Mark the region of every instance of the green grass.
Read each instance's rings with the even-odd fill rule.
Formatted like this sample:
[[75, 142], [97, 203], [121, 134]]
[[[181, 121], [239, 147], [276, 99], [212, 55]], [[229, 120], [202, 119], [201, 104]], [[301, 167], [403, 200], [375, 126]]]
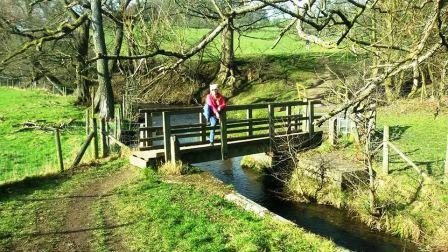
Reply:
[[[334, 251], [338, 248], [330, 241], [309, 233], [299, 228], [270, 219], [262, 219], [224, 200], [212, 192], [216, 191], [221, 193], [229, 190], [225, 185], [220, 184], [208, 187], [206, 178], [198, 179], [198, 174], [185, 176], [196, 183], [180, 182], [170, 184], [163, 182], [161, 177], [151, 170], [135, 178], [131, 184], [119, 188], [109, 196], [97, 199], [92, 208], [94, 239], [91, 245], [95, 251], [109, 251], [108, 243], [113, 235], [121, 238], [123, 247], [138, 251], [312, 251]], [[68, 196], [77, 191], [82, 184], [86, 184], [116, 171], [129, 168], [125, 161], [119, 159], [72, 176], [61, 174], [52, 177], [28, 179], [22, 186], [9, 187], [0, 191], [0, 250], [10, 250], [16, 248], [47, 250], [55, 250], [64, 239], [62, 233], [69, 200]], [[106, 228], [105, 213], [109, 213], [120, 227], [113, 229]]]
[[[434, 115], [436, 111], [435, 104], [429, 101], [421, 102], [417, 100], [401, 101], [395, 104], [381, 109], [378, 118], [378, 125], [380, 132], [384, 125], [390, 126], [390, 134], [391, 142], [395, 145], [423, 170], [429, 173], [435, 178], [440, 179], [443, 175], [443, 169], [447, 145], [448, 123], [447, 111], [444, 108], [439, 116], [435, 117]], [[390, 169], [392, 173], [400, 170], [407, 169], [412, 170], [404, 162], [404, 161], [391, 150], [392, 155]]]
[[[344, 207], [357, 214], [359, 218], [372, 227], [418, 243], [423, 249], [444, 251], [448, 248], [448, 218], [448, 184], [443, 179], [443, 171], [447, 145], [448, 119], [445, 99], [437, 117], [434, 116], [436, 111], [436, 103], [432, 101], [408, 100], [401, 100], [379, 109], [377, 117], [377, 128], [376, 141], [381, 142], [383, 125], [389, 125], [391, 133], [390, 141], [409, 157], [420, 169], [428, 173], [430, 179], [420, 186], [420, 175], [390, 148], [389, 162], [390, 166], [390, 174], [383, 174], [382, 165], [381, 151], [375, 156], [375, 160], [377, 205], [381, 211], [381, 216], [375, 217], [369, 214], [369, 191], [365, 188], [359, 187], [339, 195], [335, 194], [333, 198], [323, 195], [318, 201], [332, 204], [338, 207]], [[362, 162], [360, 151], [362, 147], [351, 143], [339, 150], [343, 159], [358, 163]], [[324, 153], [334, 151], [328, 144], [324, 144], [319, 150]], [[290, 186], [294, 185], [291, 181]]]
[[119, 198], [115, 206], [119, 209], [118, 216], [136, 224], [123, 229], [124, 237], [128, 237], [125, 244], [133, 250], [192, 251], [265, 251], [330, 251], [335, 249], [333, 244], [316, 236], [308, 234], [302, 230], [288, 225], [278, 223], [270, 219], [261, 219], [247, 212], [215, 195], [211, 195], [211, 189], [206, 187], [201, 189], [194, 185], [178, 184], [168, 184], [163, 182], [152, 172], [148, 172], [145, 178], [131, 186], [119, 190]]
[[67, 123], [71, 118], [76, 119], [75, 123], [65, 130], [61, 131], [61, 138], [63, 150], [63, 155], [67, 167], [72, 157], [75, 148], [80, 148], [83, 133], [82, 128], [79, 124], [84, 112], [74, 106], [74, 98], [70, 96], [65, 97], [51, 94], [42, 90], [25, 90], [6, 88], [0, 87], [0, 183], [7, 181], [22, 179], [23, 177], [41, 174], [49, 172], [57, 171], [57, 162], [54, 135], [52, 131], [31, 130], [16, 132], [24, 122], [32, 122], [38, 120], [45, 120], [42, 123], [50, 125], [58, 125], [62, 123]]

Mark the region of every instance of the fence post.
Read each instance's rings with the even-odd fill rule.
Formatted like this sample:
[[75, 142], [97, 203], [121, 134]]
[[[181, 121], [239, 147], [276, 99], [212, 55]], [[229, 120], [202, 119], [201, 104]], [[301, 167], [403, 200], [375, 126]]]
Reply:
[[[308, 106], [309, 106], [308, 102], [308, 98], [307, 100], [306, 98], [302, 100], [306, 103], [304, 111], [304, 117], [307, 118], [309, 117], [309, 110]], [[307, 120], [302, 121], [302, 132], [307, 132], [308, 128], [308, 126], [309, 120], [305, 119]]]
[[81, 148], [71, 166], [72, 169], [79, 164], [92, 139], [94, 136], [94, 132], [93, 132], [89, 134], [86, 140], [83, 144]]
[[176, 136], [174, 135], [170, 137], [170, 145], [171, 153], [170, 160], [171, 158], [171, 163], [173, 163], [173, 164], [180, 159], [179, 154], [180, 154], [179, 151], [180, 151], [179, 142]]
[[60, 133], [59, 128], [56, 128], [54, 132], [55, 132], [55, 140], [57, 152], [58, 160], [59, 167], [61, 172], [64, 170], [64, 167], [62, 154], [62, 150], [60, 137]]
[[446, 155], [445, 163], [444, 168], [445, 181], [448, 181], [448, 137], [447, 135], [447, 140]]
[[386, 175], [387, 174], [389, 173], [389, 148], [388, 144], [389, 140], [389, 126], [385, 125], [384, 127], [383, 136], [383, 171]]
[[102, 142], [102, 156], [103, 158], [108, 156], [108, 152], [107, 137], [106, 132], [107, 128], [105, 118], [101, 118], [100, 125], [100, 130]]
[[227, 158], [228, 154], [227, 137], [227, 132], [226, 117], [226, 113], [224, 110], [224, 112], [220, 114], [220, 125], [221, 143], [221, 154], [222, 160], [228, 159]]
[[313, 138], [314, 134], [314, 105], [312, 101], [308, 101], [308, 113], [308, 125], [309, 139], [311, 140]]
[[170, 115], [168, 112], [164, 111], [163, 113], [162, 111], [163, 126], [164, 146], [165, 163], [169, 161], [171, 156], [170, 139], [171, 135], [170, 122]]
[[253, 134], [253, 121], [252, 123], [253, 113], [252, 108], [248, 108], [246, 112], [246, 118], [248, 121], [248, 136], [252, 136]]
[[97, 118], [92, 118], [92, 127], [94, 135], [94, 155], [95, 159], [98, 159], [99, 157], [98, 145], [99, 145], [98, 137], [97, 126]]
[[286, 106], [287, 122], [286, 121], [287, 125], [287, 131], [286, 129], [287, 134], [291, 133], [291, 113], [292, 115], [291, 111], [292, 107], [289, 105], [287, 106]]
[[125, 98], [126, 100], [125, 92], [123, 92], [122, 97], [122, 109], [123, 117], [127, 116], [126, 115], [126, 103]]
[[117, 138], [120, 142], [121, 140], [121, 135], [122, 119], [123, 121], [121, 106], [119, 106], [118, 109], [118, 117], [117, 115], [118, 120], [117, 129], [116, 128], [117, 134]]
[[86, 135], [88, 135], [90, 131], [90, 110], [88, 109], [86, 109], [85, 121], [85, 125]]
[[274, 112], [274, 108], [271, 103], [268, 106], [268, 110], [269, 128], [269, 149], [272, 154], [274, 146], [275, 129]]
[[335, 146], [337, 142], [336, 123], [336, 117], [332, 117], [329, 121], [329, 140], [331, 145], [334, 146]]

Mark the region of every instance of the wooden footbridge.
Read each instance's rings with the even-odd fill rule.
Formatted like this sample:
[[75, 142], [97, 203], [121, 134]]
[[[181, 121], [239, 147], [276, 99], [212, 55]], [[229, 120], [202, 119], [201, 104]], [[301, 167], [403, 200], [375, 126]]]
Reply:
[[322, 131], [315, 131], [313, 121], [318, 118], [314, 112], [314, 106], [320, 101], [298, 101], [295, 102], [270, 103], [228, 106], [225, 113], [221, 115], [220, 123], [215, 126], [216, 140], [212, 147], [208, 142], [208, 135], [212, 127], [208, 125], [202, 114], [202, 107], [159, 108], [141, 109], [140, 114], [144, 119], [144, 123], [140, 124], [139, 135], [139, 150], [131, 154], [130, 159], [131, 163], [139, 167], [147, 167], [158, 162], [180, 160], [190, 163], [196, 163], [224, 159], [252, 154], [267, 152], [273, 153], [281, 145], [286, 143], [296, 148], [304, 148], [321, 141]]

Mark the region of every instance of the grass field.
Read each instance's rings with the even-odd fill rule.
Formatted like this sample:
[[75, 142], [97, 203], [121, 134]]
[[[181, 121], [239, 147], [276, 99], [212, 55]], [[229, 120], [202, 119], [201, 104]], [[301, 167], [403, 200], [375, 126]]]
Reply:
[[[173, 183], [165, 183], [162, 178], [150, 169], [145, 173], [141, 173], [133, 167], [129, 167], [124, 160], [119, 159], [74, 175], [61, 174], [51, 177], [28, 180], [23, 187], [10, 188], [0, 192], [0, 250], [24, 250], [37, 249], [47, 251], [62, 250], [70, 240], [70, 235], [77, 235], [83, 232], [67, 232], [66, 228], [76, 228], [66, 226], [72, 204], [76, 199], [79, 204], [88, 200], [90, 213], [85, 213], [90, 222], [81, 228], [86, 232], [91, 229], [92, 234], [87, 234], [92, 251], [108, 251], [118, 247], [134, 251], [336, 251], [337, 247], [332, 242], [307, 232], [299, 228], [270, 219], [262, 219], [222, 199], [219, 195], [232, 190], [220, 183], [213, 182], [207, 174], [195, 174], [170, 179]], [[131, 169], [133, 174], [137, 171], [130, 183], [108, 192], [106, 196], [73, 197], [80, 194], [80, 188], [96, 185], [112, 174], [116, 174], [125, 169]], [[94, 190], [93, 195], [100, 193]]]
[[79, 125], [83, 115], [83, 111], [74, 106], [74, 98], [70, 96], [65, 97], [51, 94], [42, 90], [24, 90], [0, 87], [0, 183], [13, 180], [18, 180], [26, 176], [30, 176], [57, 171], [57, 162], [54, 135], [52, 131], [33, 130], [17, 131], [22, 128], [22, 124], [26, 122], [36, 122], [52, 126], [68, 123], [71, 119], [75, 119], [75, 122], [61, 133], [61, 138], [63, 150], [63, 155], [67, 166], [72, 159], [75, 149], [81, 145], [83, 134], [83, 127]]

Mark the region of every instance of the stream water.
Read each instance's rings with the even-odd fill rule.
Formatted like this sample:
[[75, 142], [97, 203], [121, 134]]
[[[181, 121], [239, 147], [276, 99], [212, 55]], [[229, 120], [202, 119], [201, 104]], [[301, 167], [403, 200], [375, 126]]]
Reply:
[[[241, 157], [225, 160], [220, 160], [209, 162], [193, 164], [203, 170], [209, 172], [224, 183], [233, 185], [236, 191], [281, 216], [292, 221], [301, 227], [311, 232], [330, 239], [340, 246], [353, 251], [418, 251], [417, 247], [413, 244], [385, 234], [373, 231], [364, 224], [351, 217], [344, 211], [331, 207], [313, 204], [305, 204], [283, 200], [273, 191], [272, 178], [241, 168]], [[194, 123], [198, 120], [197, 115], [180, 115], [171, 117], [171, 125]], [[161, 116], [155, 116], [152, 120], [153, 125], [161, 126]], [[193, 139], [185, 139], [184, 141], [195, 140]]]
[[313, 204], [304, 204], [280, 199], [270, 186], [270, 178], [259, 174], [247, 169], [242, 169], [240, 163], [241, 157], [231, 159], [194, 164], [203, 170], [209, 172], [225, 183], [233, 185], [236, 191], [281, 216], [292, 221], [310, 232], [315, 233], [332, 240], [337, 244], [347, 249], [354, 251], [417, 251], [417, 248], [413, 244], [388, 235], [372, 231], [365, 225], [347, 215], [344, 211], [331, 207]]

